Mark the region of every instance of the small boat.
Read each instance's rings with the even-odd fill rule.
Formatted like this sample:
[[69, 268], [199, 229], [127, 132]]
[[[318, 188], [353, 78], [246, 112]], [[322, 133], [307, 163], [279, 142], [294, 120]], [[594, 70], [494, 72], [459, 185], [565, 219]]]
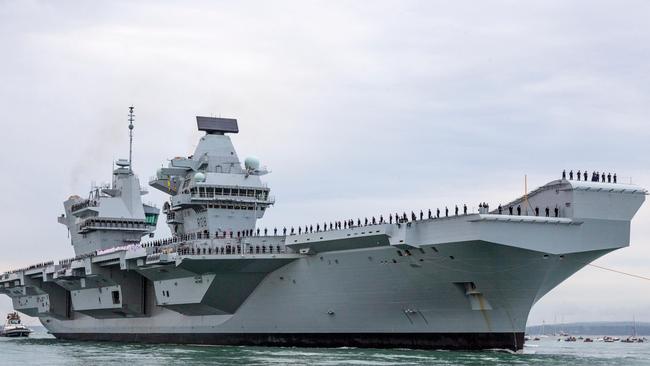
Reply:
[[6, 320], [5, 324], [0, 334], [1, 336], [8, 337], [28, 337], [32, 330], [28, 328], [22, 324], [18, 313], [14, 312], [8, 314]]
[[566, 342], [575, 342], [577, 341], [576, 337], [572, 336], [569, 336], [563, 340]]
[[635, 317], [633, 315], [633, 329], [632, 336], [627, 337], [627, 338], [621, 340], [621, 342], [626, 343], [642, 343], [646, 340], [645, 339], [641, 337], [637, 337], [637, 333]]
[[636, 337], [637, 336], [632, 336], [621, 340], [621, 342], [626, 343], [642, 343], [644, 342], [644, 338]]
[[593, 339], [587, 337], [587, 338], [584, 339], [584, 342], [589, 343], [594, 342]]

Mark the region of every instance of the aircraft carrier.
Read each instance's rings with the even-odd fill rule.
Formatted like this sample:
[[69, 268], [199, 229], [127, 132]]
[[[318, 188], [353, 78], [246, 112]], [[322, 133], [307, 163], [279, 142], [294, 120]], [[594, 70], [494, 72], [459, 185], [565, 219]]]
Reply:
[[170, 195], [162, 207], [162, 214], [173, 235], [166, 239], [151, 239], [161, 210], [141, 201], [145, 191], [132, 169], [131, 158], [116, 161], [111, 184], [95, 187], [87, 197], [72, 196], [64, 202], [64, 212], [57, 220], [68, 228], [75, 258], [42, 263], [0, 275], [0, 291], [12, 298], [14, 310], [38, 318], [51, 334], [60, 339], [77, 340], [238, 345], [330, 347], [398, 347], [432, 349], [522, 349], [527, 318], [531, 307], [555, 286], [592, 261], [612, 251], [629, 245], [631, 220], [644, 201], [647, 191], [637, 185], [561, 178], [554, 180], [491, 211], [483, 204], [478, 212], [464, 212], [386, 215], [363, 221], [349, 219], [270, 231], [257, 229], [256, 223], [276, 201], [261, 177], [269, 172], [253, 157], [240, 161], [229, 135], [240, 132], [236, 119], [197, 117], [197, 128], [204, 133], [191, 157], [175, 157], [149, 181], [149, 186]]

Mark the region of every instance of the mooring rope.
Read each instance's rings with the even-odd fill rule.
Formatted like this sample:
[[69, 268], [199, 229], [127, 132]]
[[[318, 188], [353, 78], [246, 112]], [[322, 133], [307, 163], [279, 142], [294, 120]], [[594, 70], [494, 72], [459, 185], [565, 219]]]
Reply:
[[593, 264], [587, 264], [590, 266], [595, 267], [600, 269], [617, 273], [633, 277], [645, 280], [650, 281], [650, 278], [621, 271], [605, 267]]

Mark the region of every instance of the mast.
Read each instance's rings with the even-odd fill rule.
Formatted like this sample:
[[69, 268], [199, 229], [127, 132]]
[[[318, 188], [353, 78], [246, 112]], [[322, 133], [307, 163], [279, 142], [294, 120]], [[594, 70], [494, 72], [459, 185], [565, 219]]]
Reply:
[[528, 198], [527, 181], [527, 175], [525, 175], [524, 199], [525, 203], [524, 205], [526, 210], [525, 214], [528, 215]]
[[133, 133], [133, 128], [134, 116], [133, 112], [134, 110], [134, 106], [130, 106], [129, 109], [129, 127], [128, 125], [129, 131], [129, 172], [133, 173], [132, 172], [132, 155]]

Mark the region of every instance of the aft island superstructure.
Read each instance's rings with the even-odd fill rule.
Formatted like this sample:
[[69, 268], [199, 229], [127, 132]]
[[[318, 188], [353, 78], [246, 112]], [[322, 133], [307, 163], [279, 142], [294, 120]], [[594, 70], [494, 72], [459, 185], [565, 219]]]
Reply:
[[336, 347], [395, 347], [461, 349], [522, 348], [527, 317], [534, 303], [568, 277], [598, 257], [629, 245], [630, 221], [644, 201], [647, 191], [635, 185], [557, 179], [491, 212], [484, 206], [479, 212], [447, 216], [407, 217], [364, 223], [356, 222], [268, 232], [257, 229], [256, 223], [276, 201], [262, 178], [268, 172], [255, 157], [240, 161], [229, 135], [240, 132], [236, 119], [197, 117], [197, 128], [204, 132], [192, 156], [171, 159], [167, 167], [159, 169], [148, 185], [169, 195], [162, 213], [173, 234], [169, 239], [140, 240], [154, 232], [160, 210], [142, 203], [141, 195], [145, 193], [131, 167], [131, 160], [118, 160], [111, 185], [94, 189], [87, 198], [72, 196], [65, 203], [59, 221], [69, 229], [76, 257], [56, 262], [48, 262], [3, 274], [0, 278], [0, 292], [11, 296], [15, 310], [39, 318], [50, 333], [61, 339], [208, 344]]

